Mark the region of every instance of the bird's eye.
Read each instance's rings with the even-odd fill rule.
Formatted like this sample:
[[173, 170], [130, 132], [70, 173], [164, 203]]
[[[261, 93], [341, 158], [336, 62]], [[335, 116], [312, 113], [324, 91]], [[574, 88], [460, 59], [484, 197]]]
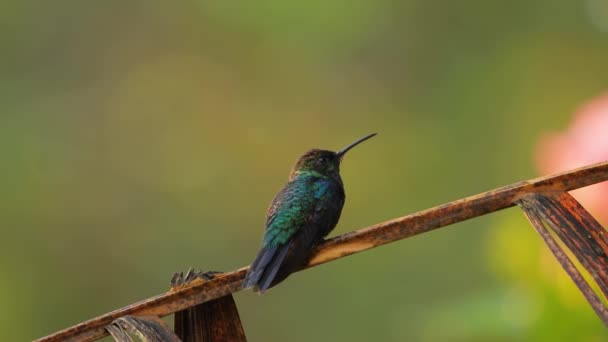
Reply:
[[325, 157], [320, 157], [319, 160], [320, 163], [325, 163], [327, 160], [327, 158]]

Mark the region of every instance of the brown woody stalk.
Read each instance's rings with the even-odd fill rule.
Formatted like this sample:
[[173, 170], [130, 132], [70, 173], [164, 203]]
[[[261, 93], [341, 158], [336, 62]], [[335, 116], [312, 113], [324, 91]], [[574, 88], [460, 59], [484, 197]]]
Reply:
[[[309, 263], [305, 268], [311, 267], [349, 255], [455, 223], [513, 206], [517, 200], [530, 193], [557, 191], [568, 191], [608, 180], [608, 162], [603, 162], [574, 170], [521, 182], [465, 198], [439, 206], [335, 237], [321, 244], [313, 254]], [[194, 281], [191, 285], [161, 294], [156, 296], [111, 312], [40, 339], [39, 342], [62, 341], [90, 341], [107, 335], [105, 327], [117, 318], [127, 315], [142, 316], [154, 315], [162, 317], [207, 301], [218, 298], [242, 289], [242, 281], [248, 267], [244, 267], [209, 281]]]
[[[545, 225], [542, 219], [542, 215], [536, 206], [530, 204], [526, 198], [519, 203], [527, 218], [541, 237], [549, 249], [589, 303], [598, 316], [607, 327], [608, 325], [608, 310], [583, 276], [570, 259], [565, 251], [559, 245]], [[571, 251], [576, 255], [582, 257], [581, 248]], [[560, 228], [554, 224], [548, 224], [556, 230]], [[528, 197], [543, 196], [539, 194], [532, 194]], [[559, 196], [563, 194], [559, 192], [555, 195]], [[602, 279], [596, 277], [596, 280], [602, 281]], [[566, 196], [570, 196], [568, 193]]]

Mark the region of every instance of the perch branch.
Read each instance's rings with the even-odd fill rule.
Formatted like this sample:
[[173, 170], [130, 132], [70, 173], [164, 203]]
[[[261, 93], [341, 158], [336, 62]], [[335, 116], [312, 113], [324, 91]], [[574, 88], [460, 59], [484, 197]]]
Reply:
[[[516, 201], [530, 193], [557, 191], [568, 191], [608, 180], [608, 161], [573, 170], [517, 183], [452, 202], [335, 237], [324, 242], [314, 252], [306, 268], [311, 267], [346, 256], [452, 224], [514, 206]], [[187, 285], [113, 311], [37, 340], [39, 342], [64, 341], [91, 341], [107, 335], [105, 327], [117, 318], [127, 315], [142, 316], [154, 315], [162, 317], [201, 303], [227, 295], [242, 289], [242, 282], [248, 267], [244, 267], [208, 281], [194, 281]]]

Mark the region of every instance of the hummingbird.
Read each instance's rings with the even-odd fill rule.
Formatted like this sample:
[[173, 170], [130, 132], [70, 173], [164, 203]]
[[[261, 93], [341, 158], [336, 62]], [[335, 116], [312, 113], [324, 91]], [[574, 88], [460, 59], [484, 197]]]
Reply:
[[291, 171], [287, 184], [276, 194], [267, 211], [266, 226], [261, 248], [249, 269], [244, 281], [244, 288], [254, 287], [255, 291], [262, 293], [282, 281], [305, 264], [313, 248], [322, 241], [325, 236], [331, 232], [338, 223], [345, 200], [345, 192], [340, 173], [340, 164], [345, 154], [355, 146], [377, 134], [373, 133], [360, 138], [337, 152], [319, 149], [310, 150], [299, 157]]

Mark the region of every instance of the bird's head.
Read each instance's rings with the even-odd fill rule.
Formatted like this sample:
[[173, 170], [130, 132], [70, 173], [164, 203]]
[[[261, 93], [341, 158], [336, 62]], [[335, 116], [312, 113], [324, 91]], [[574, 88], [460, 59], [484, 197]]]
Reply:
[[310, 150], [300, 157], [297, 161], [291, 173], [291, 178], [292, 178], [299, 174], [308, 173], [322, 177], [339, 178], [340, 163], [347, 151], [348, 151], [360, 143], [376, 135], [376, 133], [373, 133], [361, 138], [336, 152], [327, 150], [315, 149]]

